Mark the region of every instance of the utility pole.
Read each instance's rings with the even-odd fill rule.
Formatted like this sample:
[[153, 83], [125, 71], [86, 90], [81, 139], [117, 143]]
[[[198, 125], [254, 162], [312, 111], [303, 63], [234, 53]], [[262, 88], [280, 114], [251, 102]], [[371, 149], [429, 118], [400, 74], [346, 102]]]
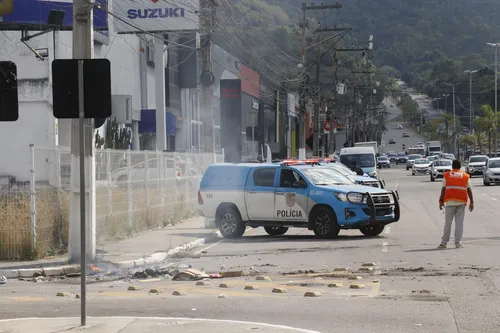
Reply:
[[[71, 188], [69, 248], [68, 253], [69, 261], [74, 263], [80, 260], [82, 277], [81, 284], [81, 325], [86, 326], [86, 287], [85, 283], [86, 267], [86, 260], [93, 261], [96, 253], [95, 214], [95, 192], [94, 141], [94, 119], [76, 119], [72, 121], [71, 136]], [[93, 11], [92, 4], [86, 0], [73, 0], [73, 59], [93, 59]], [[82, 181], [86, 181], [85, 198], [81, 198], [79, 190]], [[84, 165], [86, 179], [80, 179], [78, 171]], [[82, 208], [82, 202], [86, 208], [84, 221], [79, 220]], [[84, 162], [80, 161], [80, 147], [84, 147]], [[80, 142], [80, 130], [84, 130], [84, 141]], [[84, 121], [81, 127], [80, 121]]]
[[203, 34], [201, 37], [201, 58], [202, 72], [200, 81], [202, 86], [202, 111], [203, 131], [204, 138], [203, 142], [204, 152], [214, 154], [214, 161], [215, 159], [215, 137], [214, 132], [215, 118], [212, 105], [212, 98], [213, 94], [212, 87], [215, 80], [212, 71], [211, 48], [212, 50], [212, 33], [215, 22], [215, 18], [216, 6], [213, 0], [200, 0], [200, 29]]
[[320, 61], [321, 55], [320, 40], [320, 36], [318, 33], [317, 37], [317, 41], [316, 68], [316, 84], [319, 90], [318, 92], [317, 101], [314, 108], [314, 117], [313, 140], [313, 156], [319, 156], [319, 140], [320, 122], [319, 118], [320, 116], [322, 89], [320, 85]]
[[470, 120], [469, 118], [470, 125], [469, 123], [469, 129], [471, 134], [474, 134], [473, 118], [472, 99], [472, 74], [473, 74], [479, 71], [476, 70], [466, 70], [465, 73], [469, 74], [469, 116]]
[[305, 159], [305, 124], [306, 102], [306, 86], [308, 74], [307, 70], [306, 61], [306, 48], [307, 42], [306, 38], [307, 34], [307, 28], [306, 11], [307, 7], [304, 2], [302, 5], [302, 19], [300, 24], [302, 32], [301, 45], [301, 64], [299, 64], [303, 72], [301, 73], [302, 79], [300, 83], [299, 90], [299, 135], [298, 154], [298, 158], [301, 160]]
[[455, 86], [453, 83], [452, 88], [452, 92], [453, 102], [452, 100], [453, 108], [453, 149], [452, 153], [454, 153], [454, 155], [457, 151], [457, 140], [456, 135], [457, 137], [456, 118], [455, 99]]
[[[305, 111], [306, 98], [305, 93], [306, 88], [305, 83], [307, 79], [306, 52], [306, 42], [307, 32], [306, 11], [309, 10], [337, 9], [342, 8], [342, 5], [338, 3], [334, 5], [327, 5], [307, 6], [306, 3], [302, 3], [302, 20], [301, 24], [302, 32], [301, 57], [302, 67], [306, 76], [302, 81], [303, 86], [299, 94], [300, 98], [299, 131], [299, 159], [304, 159], [305, 157]], [[313, 149], [313, 154], [318, 157], [319, 151], [319, 130], [320, 132], [319, 116], [321, 105], [321, 89], [315, 106], [314, 113]], [[318, 34], [317, 43], [316, 76], [316, 83], [319, 84], [319, 69], [321, 57], [320, 42], [320, 37]], [[316, 30], [315, 32], [330, 31], [338, 31], [338, 28], [325, 28]]]

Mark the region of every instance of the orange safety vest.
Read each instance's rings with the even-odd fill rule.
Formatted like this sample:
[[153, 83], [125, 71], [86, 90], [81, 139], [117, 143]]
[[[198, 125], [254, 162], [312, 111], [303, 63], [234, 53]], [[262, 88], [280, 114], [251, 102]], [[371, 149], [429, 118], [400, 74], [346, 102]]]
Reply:
[[470, 176], [464, 172], [460, 170], [452, 170], [444, 173], [444, 177], [446, 181], [444, 201], [445, 202], [453, 200], [454, 201], [458, 201], [467, 204], [468, 200], [467, 186]]

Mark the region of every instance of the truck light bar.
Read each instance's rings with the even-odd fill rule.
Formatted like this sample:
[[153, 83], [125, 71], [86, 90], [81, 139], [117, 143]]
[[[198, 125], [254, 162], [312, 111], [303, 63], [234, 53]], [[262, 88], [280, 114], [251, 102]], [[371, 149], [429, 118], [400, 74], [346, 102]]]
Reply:
[[314, 165], [319, 164], [320, 161], [317, 159], [308, 159], [306, 160], [283, 160], [281, 164], [281, 166], [296, 165]]

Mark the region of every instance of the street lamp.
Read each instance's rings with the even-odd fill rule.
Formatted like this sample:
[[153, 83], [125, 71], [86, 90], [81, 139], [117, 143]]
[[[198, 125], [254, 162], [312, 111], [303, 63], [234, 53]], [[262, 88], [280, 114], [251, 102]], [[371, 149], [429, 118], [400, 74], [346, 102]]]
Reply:
[[473, 74], [479, 71], [476, 70], [466, 70], [465, 73], [469, 74], [470, 80], [470, 130], [471, 134], [474, 134], [473, 120], [472, 101], [472, 74]]
[[[456, 137], [456, 121], [455, 102], [455, 84], [447, 84], [452, 86], [452, 90], [453, 106], [453, 143], [452, 141], [453, 149], [453, 153], [455, 152], [456, 148], [456, 143], [457, 141], [455, 135]], [[447, 97], [451, 94], [444, 94], [442, 95], [446, 97], [446, 113], [447, 111]]]
[[498, 72], [497, 67], [497, 53], [499, 46], [500, 48], [500, 43], [487, 43], [488, 46], [496, 48], [495, 49], [495, 113], [494, 134], [494, 143], [495, 155], [496, 157], [498, 143], [497, 138], [497, 123], [498, 125], [497, 118], [497, 105], [498, 101], [497, 94], [497, 81], [498, 83], [497, 76]]

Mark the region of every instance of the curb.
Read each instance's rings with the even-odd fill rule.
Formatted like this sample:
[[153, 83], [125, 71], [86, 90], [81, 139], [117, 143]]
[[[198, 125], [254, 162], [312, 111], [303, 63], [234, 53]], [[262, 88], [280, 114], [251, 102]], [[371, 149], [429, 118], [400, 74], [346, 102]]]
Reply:
[[31, 278], [35, 275], [42, 276], [58, 276], [70, 274], [75, 273], [80, 273], [80, 265], [65, 265], [65, 266], [33, 268], [23, 269], [6, 269], [0, 270], [0, 276], [4, 276], [9, 279], [20, 278]]
[[[141, 258], [134, 260], [119, 262], [101, 261], [122, 269], [138, 267], [160, 263], [169, 257], [171, 257], [183, 252], [199, 247], [204, 245], [206, 241], [221, 237], [219, 231], [213, 231], [215, 232], [204, 238], [201, 238], [170, 250], [167, 252], [158, 252], [153, 254], [146, 258]], [[8, 279], [27, 278], [32, 278], [35, 276], [60, 276], [75, 273], [81, 273], [80, 265], [66, 265], [61, 266], [18, 269], [0, 269], [0, 276], [4, 276]]]
[[119, 268], [129, 268], [140, 267], [160, 263], [164, 261], [165, 259], [176, 255], [183, 252], [196, 248], [204, 245], [207, 240], [214, 239], [218, 237], [218, 230], [210, 235], [204, 238], [200, 238], [196, 240], [186, 244], [177, 247], [166, 252], [158, 252], [153, 254], [146, 258], [140, 258], [135, 260], [131, 260], [120, 262], [112, 262], [103, 260], [103, 262], [111, 264]]

